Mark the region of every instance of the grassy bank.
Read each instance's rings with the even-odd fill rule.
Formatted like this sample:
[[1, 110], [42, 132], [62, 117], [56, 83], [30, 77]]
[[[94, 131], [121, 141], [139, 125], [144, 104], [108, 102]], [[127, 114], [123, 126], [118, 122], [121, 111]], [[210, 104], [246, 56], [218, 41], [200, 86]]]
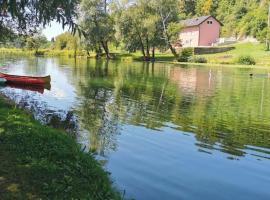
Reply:
[[270, 53], [269, 51], [265, 51], [265, 45], [263, 44], [249, 43], [238, 43], [240, 44], [235, 44], [235, 49], [227, 52], [221, 53], [202, 55], [200, 56], [204, 56], [207, 59], [208, 63], [227, 64], [238, 64], [237, 59], [241, 56], [250, 56], [254, 58], [256, 62], [256, 65], [265, 66], [270, 66]]
[[0, 199], [120, 199], [119, 194], [113, 189], [112, 184], [107, 174], [93, 157], [92, 155], [81, 152], [80, 148], [72, 138], [68, 136], [63, 132], [46, 127], [35, 121], [30, 115], [19, 109], [14, 105], [9, 104], [0, 96]]
[[[199, 55], [199, 56], [207, 59], [207, 65], [211, 64], [234, 65], [239, 65], [238, 59], [242, 56], [249, 56], [253, 58], [258, 66], [270, 66], [270, 52], [265, 50], [265, 44], [247, 43], [239, 43], [234, 45], [235, 49], [227, 52], [210, 54]], [[135, 53], [126, 53], [119, 50], [115, 50], [111, 52], [113, 53], [115, 59], [123, 61], [142, 61], [142, 56], [139, 51]], [[75, 53], [73, 50], [40, 50], [36, 53], [39, 55], [46, 56], [63, 56], [74, 57]], [[155, 61], [160, 62], [177, 63], [176, 59], [172, 55], [170, 52], [165, 53], [157, 52]], [[6, 54], [21, 55], [35, 55], [35, 51], [30, 51], [19, 49], [10, 49], [0, 48], [0, 53]], [[77, 56], [89, 57], [85, 51], [77, 51]], [[90, 53], [90, 57], [95, 57], [95, 53]], [[186, 64], [193, 64], [191, 63], [183, 63]]]
[[[256, 63], [256, 65], [265, 66], [270, 66], [270, 53], [269, 51], [265, 51], [265, 45], [263, 44], [249, 43], [239, 43], [234, 45], [235, 49], [226, 52], [209, 54], [197, 55], [199, 57], [203, 57], [207, 59], [207, 64], [218, 64], [227, 65], [225, 64], [232, 65], [239, 65], [238, 60], [239, 57], [244, 56], [250, 56], [255, 59]], [[172, 62], [176, 63], [177, 62], [173, 56], [169, 53], [157, 53], [156, 56], [156, 61], [161, 62]], [[142, 57], [139, 53], [133, 53], [131, 54], [120, 54], [117, 56], [123, 59], [127, 58], [131, 59], [138, 60]]]
[[[75, 51], [73, 50], [57, 50], [41, 49], [37, 51], [33, 50], [20, 49], [16, 48], [0, 48], [0, 54], [8, 54], [20, 56], [58, 56], [63, 56], [74, 57], [75, 55]], [[83, 56], [87, 57], [88, 56], [86, 52], [87, 51], [77, 51], [76, 54], [78, 56]], [[95, 56], [94, 53], [89, 56]]]

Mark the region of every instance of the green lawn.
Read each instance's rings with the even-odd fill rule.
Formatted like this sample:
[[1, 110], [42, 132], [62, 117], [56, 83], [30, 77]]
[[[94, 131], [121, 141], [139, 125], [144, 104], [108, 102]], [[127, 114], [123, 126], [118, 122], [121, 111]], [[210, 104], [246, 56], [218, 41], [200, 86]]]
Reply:
[[264, 44], [244, 43], [240, 43], [235, 45], [235, 49], [227, 52], [222, 53], [212, 54], [200, 55], [206, 57], [208, 61], [208, 63], [229, 64], [237, 64], [237, 58], [238, 58], [243, 55], [247, 55], [252, 56], [255, 60], [257, 65], [270, 66], [270, 52], [266, 51], [265, 50], [265, 46]]
[[[256, 62], [256, 65], [266, 66], [270, 66], [270, 52], [265, 51], [265, 47], [264, 44], [244, 43], [239, 43], [234, 45], [235, 49], [227, 52], [212, 54], [197, 55], [197, 56], [206, 58], [208, 63], [213, 64], [223, 64], [238, 65], [237, 60], [240, 56], [246, 56], [248, 55], [254, 58]], [[142, 56], [140, 52], [135, 52], [137, 53], [126, 54], [128, 53], [117, 53], [116, 56], [118, 59], [125, 60], [142, 60]], [[166, 53], [162, 53], [158, 52], [156, 55], [156, 61], [163, 62], [171, 62], [176, 63], [176, 61], [172, 54], [168, 52]]]
[[75, 141], [65, 133], [42, 125], [34, 120], [30, 115], [19, 109], [14, 105], [9, 104], [0, 96], [0, 199], [94, 199], [121, 199], [119, 194], [113, 187], [108, 175], [94, 158], [91, 154], [83, 153]]
[[[221, 53], [212, 54], [198, 55], [201, 57], [205, 57], [208, 63], [213, 64], [228, 64], [233, 65], [238, 64], [237, 59], [241, 56], [246, 56], [248, 55], [253, 57], [256, 61], [256, 65], [263, 66], [270, 66], [270, 51], [265, 51], [265, 44], [245, 43], [239, 43], [234, 45], [235, 49], [227, 52]], [[135, 60], [138, 61], [142, 61], [142, 55], [140, 51], [134, 53], [130, 53], [124, 52], [118, 49], [112, 48], [111, 52], [117, 60], [127, 61], [131, 61]], [[74, 57], [74, 50], [39, 50], [37, 55], [52, 56], [65, 56]], [[157, 51], [155, 60], [159, 62], [172, 62], [176, 63], [177, 61], [169, 51], [164, 53]], [[33, 51], [27, 51], [20, 49], [10, 49], [0, 48], [0, 53], [6, 53], [16, 55], [33, 55], [36, 53]], [[78, 51], [77, 54], [79, 56], [87, 56], [86, 51]], [[95, 57], [94, 52], [90, 52], [90, 57]]]

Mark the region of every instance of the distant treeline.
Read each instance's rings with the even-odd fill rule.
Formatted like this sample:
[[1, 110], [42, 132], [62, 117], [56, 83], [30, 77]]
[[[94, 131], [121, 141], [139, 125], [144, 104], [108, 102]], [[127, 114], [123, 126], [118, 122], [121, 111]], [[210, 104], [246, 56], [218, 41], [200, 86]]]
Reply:
[[256, 38], [261, 41], [263, 41], [266, 39], [268, 32], [268, 14], [269, 0], [180, 0], [180, 14], [182, 18], [188, 18], [194, 16], [209, 15], [213, 15], [223, 23], [222, 36], [227, 37], [233, 36], [238, 38], [248, 36], [252, 36]]
[[179, 33], [181, 30], [181, 20], [198, 16], [207, 15], [212, 15], [218, 19], [223, 23], [222, 32], [222, 37], [231, 37], [242, 38], [247, 36], [251, 36], [264, 43], [269, 38], [268, 17], [268, 12], [269, 0], [177, 0], [135, 0], [131, 1], [123, 0], [112, 1], [106, 0], [81, 0], [78, 9], [78, 20], [80, 31], [73, 35], [66, 33], [62, 34], [48, 42], [39, 34], [32, 35], [27, 37], [21, 36], [14, 39], [12, 44], [25, 48], [37, 51], [40, 48], [46, 48], [58, 50], [75, 50], [83, 50], [87, 52], [95, 52], [98, 58], [105, 54], [107, 58], [111, 58], [111, 46], [130, 52], [140, 51], [144, 60], [148, 60], [155, 59], [156, 50], [163, 51], [169, 50], [176, 58], [180, 58], [174, 46], [175, 43], [179, 42]]

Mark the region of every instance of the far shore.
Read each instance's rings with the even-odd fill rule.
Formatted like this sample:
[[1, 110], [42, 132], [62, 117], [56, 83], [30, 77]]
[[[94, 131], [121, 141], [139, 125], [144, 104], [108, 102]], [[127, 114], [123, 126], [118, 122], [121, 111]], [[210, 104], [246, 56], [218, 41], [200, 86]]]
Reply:
[[[154, 62], [159, 63], [165, 63], [177, 65], [181, 65], [212, 66], [232, 67], [247, 68], [260, 68], [264, 69], [270, 67], [270, 62], [269, 55], [270, 57], [270, 52], [264, 50], [264, 44], [248, 43], [240, 43], [235, 45], [235, 49], [227, 52], [211, 54], [200, 55], [196, 55], [196, 57], [202, 57], [206, 59], [207, 63], [182, 62], [178, 62], [176, 58], [172, 54], [168, 52], [157, 52], [155, 57]], [[78, 51], [70, 50], [61, 50], [49, 49], [31, 50], [12, 48], [0, 48], [0, 54], [8, 54], [16, 56], [36, 56], [57, 57], [61, 57], [63, 56], [72, 58], [76, 57], [91, 58], [95, 58], [95, 53], [93, 52], [88, 53], [84, 50], [76, 50]], [[130, 53], [115, 49], [111, 53], [113, 58], [111, 60], [118, 60], [127, 62], [136, 61], [143, 61], [142, 56], [140, 52]], [[256, 65], [252, 65], [242, 64], [237, 62], [237, 58], [241, 56], [251, 56], [256, 61]], [[105, 56], [99, 59], [106, 59]]]

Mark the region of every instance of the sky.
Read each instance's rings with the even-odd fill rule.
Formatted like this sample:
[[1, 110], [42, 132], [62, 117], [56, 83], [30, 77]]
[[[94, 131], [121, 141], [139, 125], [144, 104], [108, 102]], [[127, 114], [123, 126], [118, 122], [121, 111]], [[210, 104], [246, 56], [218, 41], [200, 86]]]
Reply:
[[68, 31], [68, 30], [67, 26], [65, 29], [62, 29], [62, 25], [54, 21], [52, 22], [51, 23], [51, 24], [46, 26], [42, 31], [42, 32], [46, 37], [48, 41], [49, 39], [49, 41], [53, 38], [51, 37], [55, 37], [64, 32]]

